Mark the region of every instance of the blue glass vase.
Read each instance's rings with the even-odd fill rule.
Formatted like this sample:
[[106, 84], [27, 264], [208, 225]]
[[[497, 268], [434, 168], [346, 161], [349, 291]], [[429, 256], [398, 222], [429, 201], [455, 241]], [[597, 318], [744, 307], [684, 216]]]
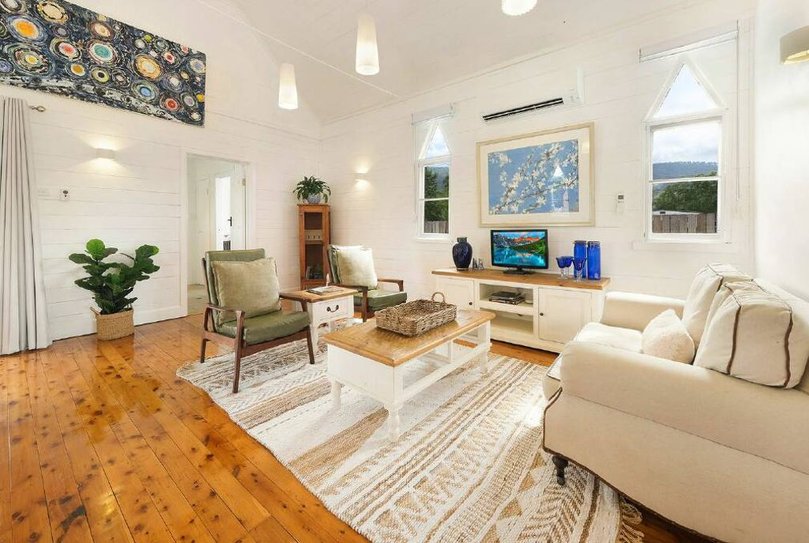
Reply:
[[468, 242], [466, 237], [459, 237], [456, 244], [453, 246], [452, 253], [456, 269], [463, 271], [468, 270], [473, 258], [473, 248]]
[[601, 280], [601, 253], [600, 242], [596, 241], [591, 241], [587, 243], [587, 278], [590, 280]]

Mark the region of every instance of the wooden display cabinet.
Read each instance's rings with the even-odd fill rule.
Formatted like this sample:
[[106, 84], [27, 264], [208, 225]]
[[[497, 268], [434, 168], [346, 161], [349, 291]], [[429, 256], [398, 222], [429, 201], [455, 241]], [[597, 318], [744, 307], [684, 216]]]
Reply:
[[301, 289], [306, 289], [325, 285], [329, 267], [327, 255], [328, 246], [331, 242], [330, 235], [330, 206], [323, 204], [299, 204], [299, 237], [300, 275]]

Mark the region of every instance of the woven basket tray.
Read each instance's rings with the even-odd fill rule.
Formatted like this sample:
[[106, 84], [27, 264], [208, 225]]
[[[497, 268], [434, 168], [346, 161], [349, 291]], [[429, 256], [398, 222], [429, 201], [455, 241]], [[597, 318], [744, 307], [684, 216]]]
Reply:
[[[446, 298], [443, 293], [437, 292], [432, 295], [432, 300], [417, 300], [376, 312], [376, 327], [410, 337], [417, 336], [455, 320], [457, 315], [457, 306], [445, 303]], [[435, 297], [440, 294], [444, 301], [440, 302], [435, 301]]]

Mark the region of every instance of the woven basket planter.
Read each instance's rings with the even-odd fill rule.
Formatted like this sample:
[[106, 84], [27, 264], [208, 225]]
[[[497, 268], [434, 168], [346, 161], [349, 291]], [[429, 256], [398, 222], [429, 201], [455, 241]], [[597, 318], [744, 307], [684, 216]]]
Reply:
[[100, 313], [93, 308], [92, 310], [96, 317], [97, 331], [97, 338], [104, 341], [117, 339], [129, 336], [134, 335], [134, 329], [133, 310], [131, 309], [118, 313], [105, 315]]
[[[376, 312], [376, 327], [410, 337], [417, 336], [455, 320], [457, 315], [457, 306], [445, 303], [444, 293], [437, 292], [432, 295], [432, 300], [418, 300], [396, 306]], [[434, 301], [437, 294], [443, 297], [444, 301], [440, 302]]]

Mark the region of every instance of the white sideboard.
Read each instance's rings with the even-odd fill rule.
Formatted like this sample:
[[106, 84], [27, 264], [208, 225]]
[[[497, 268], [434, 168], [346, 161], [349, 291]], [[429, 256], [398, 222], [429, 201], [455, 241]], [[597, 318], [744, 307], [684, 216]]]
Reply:
[[[496, 316], [491, 326], [492, 338], [506, 342], [559, 353], [582, 327], [589, 322], [600, 319], [603, 307], [604, 293], [609, 283], [609, 277], [596, 281], [584, 281], [564, 280], [557, 274], [537, 273], [526, 275], [512, 275], [496, 270], [472, 270], [461, 272], [454, 269], [440, 269], [432, 272], [436, 280], [436, 290], [445, 294], [447, 301], [460, 307], [492, 311]], [[525, 303], [514, 305], [489, 301], [490, 294], [499, 291], [521, 292], [527, 298]]]

